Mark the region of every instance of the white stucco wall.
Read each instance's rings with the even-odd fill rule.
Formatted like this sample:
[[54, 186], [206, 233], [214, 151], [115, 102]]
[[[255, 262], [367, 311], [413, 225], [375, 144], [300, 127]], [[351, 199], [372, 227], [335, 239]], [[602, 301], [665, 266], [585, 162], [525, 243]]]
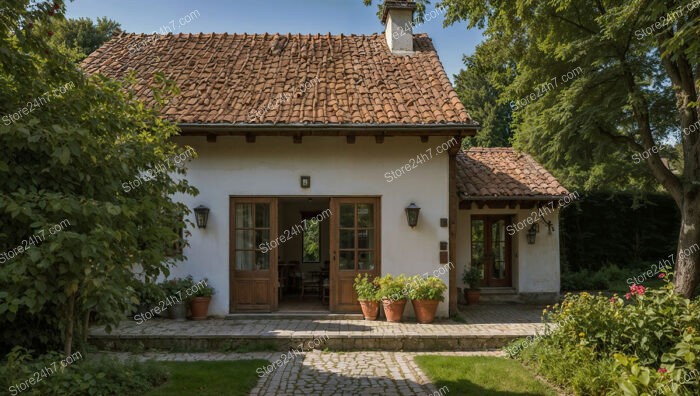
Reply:
[[[374, 137], [356, 137], [356, 144], [347, 144], [345, 137], [303, 137], [303, 144], [294, 144], [291, 137], [258, 137], [256, 143], [246, 143], [245, 137], [219, 137], [215, 143], [208, 143], [204, 137], [179, 137], [177, 142], [194, 147], [199, 155], [188, 164], [188, 181], [199, 189], [200, 196], [181, 198], [191, 209], [201, 204], [211, 208], [207, 229], [191, 229], [190, 246], [183, 252], [189, 259], [173, 270], [173, 276], [184, 276], [191, 274], [196, 278], [208, 277], [216, 292], [210, 307], [210, 315], [226, 315], [229, 311], [229, 196], [381, 196], [381, 273], [415, 275], [439, 269], [439, 241], [448, 241], [448, 228], [440, 227], [439, 218], [448, 216], [448, 153], [438, 154], [435, 148], [448, 140], [444, 138], [431, 138], [423, 144], [418, 137], [388, 138], [381, 144], [376, 143]], [[391, 182], [386, 182], [385, 173], [403, 166], [431, 148], [432, 158]], [[414, 229], [408, 227], [404, 210], [413, 201], [421, 208], [418, 226]], [[311, 189], [301, 189], [300, 175], [311, 175]], [[446, 292], [446, 301], [439, 306], [438, 316], [448, 316], [448, 297]], [[406, 315], [412, 316], [412, 309], [408, 303]], [[449, 278], [446, 273], [442, 277], [446, 284]]]
[[[534, 245], [528, 244], [526, 236], [529, 224], [525, 223], [525, 228], [514, 233], [512, 246], [513, 254], [512, 266], [513, 286], [518, 293], [558, 293], [560, 288], [559, 222], [559, 210], [555, 209], [551, 214], [544, 215], [544, 219], [551, 221], [556, 229], [551, 235], [540, 219], [540, 229]], [[487, 205], [482, 209], [478, 209], [476, 205], [472, 205], [472, 209], [466, 210], [460, 209], [458, 214], [457, 237], [457, 269], [459, 287], [465, 287], [461, 280], [464, 268], [470, 266], [471, 256], [471, 215], [511, 215], [514, 224], [523, 221], [530, 217], [534, 220], [533, 209], [520, 209], [518, 205], [515, 209], [489, 209]]]

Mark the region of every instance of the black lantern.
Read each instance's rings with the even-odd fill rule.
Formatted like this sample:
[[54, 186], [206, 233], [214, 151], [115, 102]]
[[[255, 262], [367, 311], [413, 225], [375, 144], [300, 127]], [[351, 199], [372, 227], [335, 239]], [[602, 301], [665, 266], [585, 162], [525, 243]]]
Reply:
[[410, 202], [412, 203], [407, 207], [405, 209], [408, 225], [412, 228], [416, 227], [417, 225], [420, 208], [414, 202]]
[[206, 228], [209, 212], [209, 208], [201, 205], [194, 209], [196, 221], [198, 228]]
[[535, 244], [536, 236], [539, 230], [538, 224], [534, 222], [527, 232], [527, 240], [528, 244]]

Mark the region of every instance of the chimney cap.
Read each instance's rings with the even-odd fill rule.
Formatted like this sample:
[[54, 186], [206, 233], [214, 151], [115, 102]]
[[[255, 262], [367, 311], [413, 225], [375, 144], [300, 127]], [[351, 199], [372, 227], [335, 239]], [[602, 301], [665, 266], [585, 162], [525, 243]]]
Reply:
[[407, 9], [412, 11], [416, 10], [417, 6], [415, 2], [411, 0], [386, 0], [384, 3], [382, 13], [382, 18], [381, 16], [382, 23], [386, 24], [387, 17], [390, 10], [395, 9]]

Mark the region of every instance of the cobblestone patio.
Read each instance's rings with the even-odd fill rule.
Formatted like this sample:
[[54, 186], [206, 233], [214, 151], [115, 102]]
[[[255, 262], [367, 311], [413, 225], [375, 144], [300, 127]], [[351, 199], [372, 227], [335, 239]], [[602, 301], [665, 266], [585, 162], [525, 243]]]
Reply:
[[384, 321], [374, 321], [335, 319], [212, 319], [204, 321], [177, 322], [165, 319], [152, 319], [141, 324], [131, 321], [124, 321], [110, 334], [99, 328], [91, 328], [90, 340], [100, 348], [130, 350], [116, 345], [139, 341], [145, 348], [192, 350], [233, 350], [250, 340], [273, 342], [280, 352], [307, 340], [324, 339], [316, 348], [338, 350], [368, 350], [372, 349], [391, 350], [466, 350], [498, 348], [513, 338], [533, 335], [544, 328], [540, 321], [542, 306], [505, 305], [483, 305], [468, 307], [461, 312], [459, 320], [441, 320], [428, 325], [407, 321], [400, 323], [391, 323]]

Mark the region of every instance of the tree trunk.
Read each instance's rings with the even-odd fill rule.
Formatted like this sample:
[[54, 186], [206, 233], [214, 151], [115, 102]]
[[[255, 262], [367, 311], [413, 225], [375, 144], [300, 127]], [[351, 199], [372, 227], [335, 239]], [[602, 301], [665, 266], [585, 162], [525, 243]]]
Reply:
[[68, 304], [66, 310], [66, 325], [64, 339], [64, 352], [65, 356], [70, 356], [72, 352], [73, 335], [74, 329], [74, 324], [75, 320], [74, 315], [76, 296], [74, 292], [69, 298], [67, 302]]
[[83, 339], [83, 344], [87, 344], [88, 334], [89, 330], [90, 316], [90, 310], [86, 310], [83, 323], [83, 335], [82, 333]]
[[700, 196], [695, 189], [694, 191], [685, 194], [684, 202], [681, 208], [681, 227], [678, 242], [677, 260], [675, 274], [675, 291], [680, 294], [688, 298], [692, 297], [694, 291], [700, 279]]

